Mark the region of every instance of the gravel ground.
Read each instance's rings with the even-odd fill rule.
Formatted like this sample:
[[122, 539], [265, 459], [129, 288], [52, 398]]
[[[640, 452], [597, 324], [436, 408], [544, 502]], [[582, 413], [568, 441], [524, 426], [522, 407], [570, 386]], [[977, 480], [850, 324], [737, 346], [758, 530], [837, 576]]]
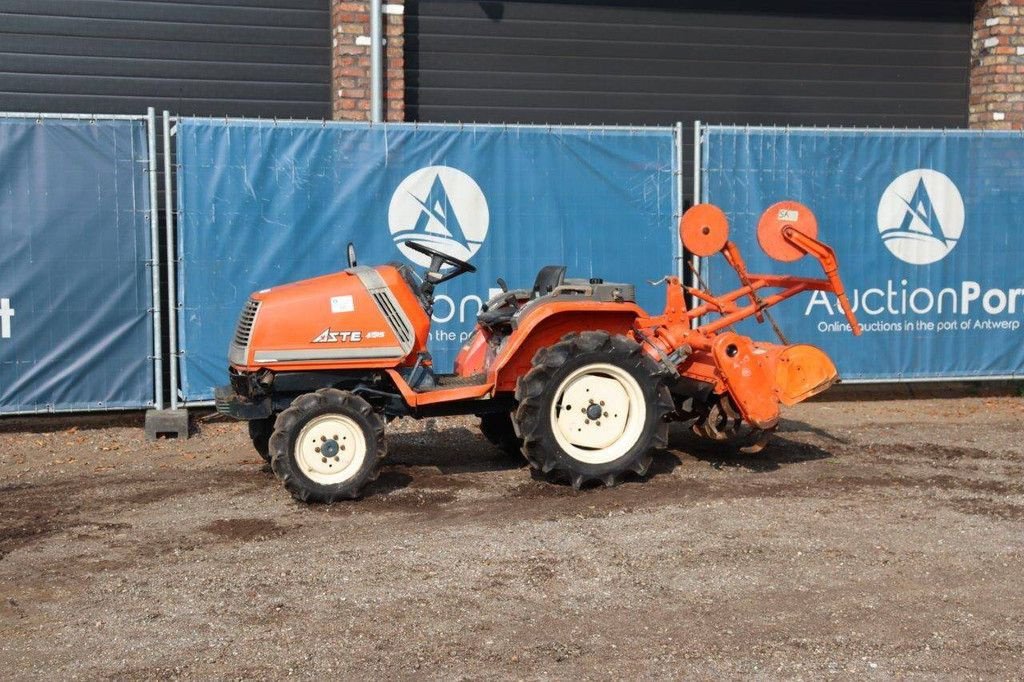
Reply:
[[826, 676], [1021, 678], [1024, 667], [1024, 399], [997, 397], [859, 402], [816, 402], [791, 410], [771, 446], [758, 456], [742, 457], [700, 448], [682, 428], [673, 429], [670, 451], [660, 454], [649, 480], [581, 492], [535, 481], [519, 463], [500, 454], [479, 436], [473, 419], [394, 423], [390, 429], [391, 461], [364, 500], [330, 507], [299, 506], [261, 466], [240, 425], [203, 417], [190, 441], [144, 442], [139, 418], [0, 420], [0, 669], [5, 677], [219, 678], [348, 675], [396, 678], [589, 678], [742, 677], [815, 679]]

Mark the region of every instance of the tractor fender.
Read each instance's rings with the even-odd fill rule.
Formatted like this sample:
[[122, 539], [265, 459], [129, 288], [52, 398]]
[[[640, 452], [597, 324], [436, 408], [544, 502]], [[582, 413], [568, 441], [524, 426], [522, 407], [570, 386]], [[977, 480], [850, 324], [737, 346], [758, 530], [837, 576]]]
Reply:
[[514, 391], [519, 378], [531, 369], [533, 356], [541, 349], [553, 345], [569, 333], [587, 331], [605, 331], [612, 334], [626, 334], [632, 330], [634, 322], [638, 317], [646, 315], [642, 308], [631, 302], [585, 301], [554, 301], [538, 305], [522, 318], [502, 346], [490, 370], [496, 392]]

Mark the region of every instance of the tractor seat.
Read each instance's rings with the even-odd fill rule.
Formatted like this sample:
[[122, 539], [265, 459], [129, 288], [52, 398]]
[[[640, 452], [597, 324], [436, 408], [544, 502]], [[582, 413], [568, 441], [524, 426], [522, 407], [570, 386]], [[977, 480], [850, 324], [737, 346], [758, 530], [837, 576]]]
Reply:
[[512, 318], [518, 309], [510, 303], [506, 305], [484, 311], [478, 314], [477, 321], [480, 325], [495, 330], [506, 325], [510, 326]]
[[528, 293], [522, 290], [512, 290], [501, 295], [495, 307], [482, 311], [477, 318], [478, 323], [493, 330], [497, 331], [503, 327], [511, 327], [511, 320], [520, 307], [514, 304], [514, 298], [525, 298], [534, 299], [551, 293], [554, 289], [563, 284], [567, 268], [563, 265], [549, 265], [541, 268], [536, 276], [534, 284], [528, 296], [522, 295]]
[[564, 265], [549, 265], [541, 268], [536, 277], [531, 293], [531, 299], [551, 293], [556, 288], [564, 283], [567, 267]]

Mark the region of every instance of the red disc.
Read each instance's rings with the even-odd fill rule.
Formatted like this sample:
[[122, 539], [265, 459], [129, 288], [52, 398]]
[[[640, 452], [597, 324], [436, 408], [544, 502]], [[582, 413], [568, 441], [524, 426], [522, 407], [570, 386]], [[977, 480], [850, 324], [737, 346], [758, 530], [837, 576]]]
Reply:
[[710, 256], [722, 250], [728, 240], [729, 231], [728, 220], [724, 212], [714, 204], [696, 204], [685, 212], [680, 221], [680, 233], [684, 246], [690, 253], [702, 257]]
[[805, 253], [791, 244], [782, 233], [786, 227], [790, 226], [807, 236], [817, 238], [817, 221], [812, 211], [804, 205], [794, 201], [783, 201], [770, 206], [762, 215], [759, 221], [757, 231], [758, 242], [767, 255], [779, 261], [790, 262], [800, 259]]

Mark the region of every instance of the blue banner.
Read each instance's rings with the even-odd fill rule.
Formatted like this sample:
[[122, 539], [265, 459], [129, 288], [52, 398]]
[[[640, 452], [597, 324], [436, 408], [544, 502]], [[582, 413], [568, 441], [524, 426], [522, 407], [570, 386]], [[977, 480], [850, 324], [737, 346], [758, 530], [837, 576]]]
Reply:
[[154, 396], [151, 275], [146, 263], [150, 257], [148, 150], [144, 120], [89, 120], [0, 118], [0, 413], [127, 408], [152, 406]]
[[[733, 236], [752, 271], [820, 275], [820, 267], [811, 259], [789, 264], [772, 262], [758, 247], [755, 232], [760, 212], [781, 199], [792, 199], [808, 205], [818, 217], [820, 239], [836, 249], [841, 274], [865, 334], [853, 338], [832, 295], [802, 295], [772, 310], [789, 339], [819, 345], [834, 359], [843, 378], [880, 381], [934, 378], [1018, 377], [1024, 370], [1024, 247], [1020, 238], [1024, 224], [1024, 138], [1018, 133], [951, 131], [868, 131], [713, 127], [706, 128], [701, 163], [703, 200], [720, 205], [730, 218]], [[709, 284], [716, 293], [736, 287], [736, 277], [724, 262], [717, 258], [706, 264]], [[745, 323], [742, 331], [768, 340], [771, 329]]]
[[404, 262], [422, 271], [429, 259], [403, 245], [411, 237], [470, 262], [479, 270], [441, 285], [437, 291], [430, 348], [438, 371], [449, 371], [457, 351], [473, 327], [481, 305], [497, 288], [496, 277], [504, 277], [513, 288], [530, 288], [540, 266], [565, 263], [571, 276], [637, 283], [642, 304], [661, 310], [664, 293], [642, 283], [674, 271], [677, 162], [672, 129], [588, 129], [339, 124], [181, 119], [177, 129], [178, 176], [181, 385], [185, 400], [210, 399], [213, 387], [226, 382], [227, 348], [241, 307], [251, 291], [346, 268], [346, 243], [355, 242], [360, 264]]

